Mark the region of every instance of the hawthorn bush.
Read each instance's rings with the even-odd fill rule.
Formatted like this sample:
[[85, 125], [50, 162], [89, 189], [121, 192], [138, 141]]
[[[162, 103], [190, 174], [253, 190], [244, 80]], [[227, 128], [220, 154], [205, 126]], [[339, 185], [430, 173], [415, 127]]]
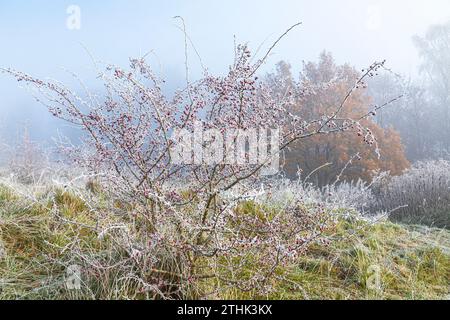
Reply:
[[[76, 241], [77, 232], [68, 246], [73, 253], [70, 263], [80, 264], [91, 277], [103, 277], [126, 283], [130, 290], [149, 298], [215, 297], [218, 291], [231, 289], [262, 294], [271, 290], [271, 279], [284, 264], [304, 253], [312, 243], [327, 241], [322, 235], [334, 226], [338, 213], [323, 204], [306, 205], [296, 196], [284, 206], [271, 208], [247, 198], [263, 178], [260, 174], [267, 164], [295, 142], [319, 135], [331, 135], [346, 131], [363, 134], [366, 140], [375, 143], [377, 137], [361, 122], [372, 114], [372, 110], [350, 115], [343, 113], [344, 107], [353, 93], [363, 87], [365, 79], [372, 76], [385, 63], [375, 63], [362, 73], [339, 103], [313, 118], [303, 118], [291, 112], [293, 101], [312, 94], [314, 87], [306, 85], [296, 92], [279, 90], [258, 78], [258, 70], [283, 35], [262, 58], [253, 63], [251, 52], [245, 44], [235, 47], [235, 58], [226, 76], [215, 76], [206, 72], [198, 81], [190, 81], [186, 73], [186, 86], [169, 98], [162, 89], [163, 80], [155, 74], [143, 58], [131, 59], [129, 69], [108, 65], [97, 76], [106, 86], [103, 94], [88, 93], [84, 97], [56, 82], [42, 80], [12, 69], [3, 70], [35, 90], [38, 100], [45, 104], [54, 116], [81, 128], [84, 133], [82, 146], [62, 145], [62, 150], [84, 173], [82, 177], [90, 179], [90, 186], [97, 186], [95, 194], [75, 194], [83, 204], [59, 197], [53, 197], [53, 212], [59, 220], [96, 234], [100, 246], [110, 248], [107, 254], [89, 254], [81, 241]], [[219, 162], [211, 164], [174, 162], [173, 155], [174, 140], [172, 133], [178, 130], [194, 131], [197, 123], [221, 133], [231, 130], [276, 129], [280, 132], [278, 150], [266, 156], [266, 162], [257, 164]], [[89, 212], [82, 222], [72, 212]], [[233, 150], [226, 150], [227, 155], [233, 155]], [[70, 180], [65, 187], [67, 193]]]
[[372, 191], [375, 197], [375, 201], [371, 209], [373, 212], [380, 211], [389, 211], [397, 209], [390, 214], [390, 219], [394, 221], [409, 224], [422, 224], [435, 227], [444, 228], [450, 228], [450, 162], [441, 160], [439, 161], [419, 162], [401, 176], [393, 177], [386, 176], [373, 185]]

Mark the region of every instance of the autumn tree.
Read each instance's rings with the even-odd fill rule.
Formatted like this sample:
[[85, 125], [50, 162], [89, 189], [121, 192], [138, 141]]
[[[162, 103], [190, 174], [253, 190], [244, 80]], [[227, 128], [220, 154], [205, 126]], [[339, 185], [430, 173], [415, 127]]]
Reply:
[[[368, 181], [376, 170], [387, 171], [394, 175], [398, 175], [409, 166], [399, 134], [391, 128], [384, 129], [369, 118], [361, 120], [361, 124], [369, 130], [366, 131], [357, 126], [353, 126], [348, 130], [332, 135], [316, 135], [310, 139], [296, 142], [285, 153], [285, 163], [284, 168], [288, 177], [295, 178], [298, 174], [321, 186], [332, 183], [337, 179], [344, 180], [351, 180], [362, 179]], [[292, 112], [307, 121], [313, 121], [322, 115], [333, 112], [352, 87], [356, 80], [361, 74], [348, 64], [338, 66], [334, 61], [331, 54], [325, 52], [320, 55], [319, 63], [308, 62], [304, 64], [303, 69], [297, 82], [292, 79], [290, 68], [285, 62], [279, 63], [276, 73], [268, 76], [268, 80], [273, 86], [278, 86], [277, 90], [289, 90], [289, 85], [296, 100]], [[365, 85], [361, 84], [345, 102], [339, 116], [343, 118], [356, 118], [371, 112], [372, 102], [365, 89]], [[304, 94], [304, 89], [308, 88], [308, 94]]]

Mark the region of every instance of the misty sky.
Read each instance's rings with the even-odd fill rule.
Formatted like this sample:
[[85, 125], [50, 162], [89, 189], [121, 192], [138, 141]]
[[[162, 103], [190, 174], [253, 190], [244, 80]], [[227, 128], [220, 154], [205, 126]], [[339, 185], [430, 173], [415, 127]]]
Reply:
[[[291, 63], [297, 73], [303, 60], [315, 60], [320, 52], [325, 49], [331, 51], [339, 63], [348, 62], [359, 68], [364, 68], [376, 60], [387, 59], [389, 67], [407, 76], [415, 73], [419, 61], [411, 39], [413, 35], [424, 33], [429, 25], [444, 22], [450, 19], [450, 0], [315, 0], [278, 0], [214, 1], [210, 0], [174, 1], [123, 0], [95, 1], [80, 0], [66, 1], [42, 0], [22, 0], [14, 1], [0, 0], [0, 67], [12, 67], [42, 77], [56, 78], [63, 80], [68, 77], [60, 68], [64, 67], [81, 75], [88, 84], [92, 73], [92, 64], [84, 46], [99, 60], [126, 66], [129, 56], [138, 56], [153, 49], [165, 76], [176, 86], [182, 81], [184, 69], [184, 44], [183, 35], [177, 27], [181, 24], [172, 17], [179, 15], [185, 19], [187, 30], [202, 58], [203, 62], [213, 72], [224, 72], [232, 60], [234, 34], [239, 42], [248, 42], [255, 50], [262, 42], [264, 50], [291, 25], [299, 21], [304, 25], [295, 30], [277, 47], [265, 68], [269, 71], [276, 62], [283, 59]], [[19, 88], [15, 81], [0, 73], [0, 132], [11, 131], [26, 119], [33, 119], [30, 129], [34, 136], [41, 137], [44, 131], [48, 134], [53, 124], [45, 112], [45, 108], [35, 103], [27, 91]], [[66, 25], [68, 15], [66, 11], [70, 4], [81, 8], [81, 30], [69, 30]], [[196, 61], [192, 55], [192, 69], [196, 69]]]

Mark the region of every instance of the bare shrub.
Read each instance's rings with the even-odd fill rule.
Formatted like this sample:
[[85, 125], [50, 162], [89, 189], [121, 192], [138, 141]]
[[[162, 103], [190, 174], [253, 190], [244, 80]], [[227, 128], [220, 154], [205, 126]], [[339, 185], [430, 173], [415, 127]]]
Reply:
[[371, 184], [361, 180], [354, 182], [343, 182], [343, 183], [327, 185], [323, 190], [323, 194], [327, 196], [329, 201], [333, 203], [339, 203], [342, 208], [352, 208], [354, 209], [363, 215], [367, 213], [370, 207], [374, 200], [374, 197], [371, 191]]
[[[296, 95], [296, 101], [314, 92], [314, 88], [302, 83], [300, 87], [280, 92], [258, 79], [256, 73], [278, 41], [255, 63], [247, 45], [236, 46], [234, 62], [225, 76], [210, 75], [205, 69], [205, 75], [198, 81], [190, 82], [186, 61], [186, 88], [177, 91], [173, 97], [167, 97], [162, 88], [164, 81], [157, 76], [143, 58], [132, 59], [129, 70], [114, 66], [107, 66], [98, 76], [105, 84], [105, 96], [89, 93], [84, 98], [56, 82], [40, 80], [14, 70], [3, 70], [36, 90], [40, 101], [45, 104], [53, 115], [80, 127], [85, 134], [83, 146], [64, 145], [62, 150], [81, 168], [101, 186], [100, 196], [78, 192], [88, 211], [96, 214], [90, 223], [74, 221], [56, 205], [54, 215], [61, 220], [88, 228], [100, 238], [114, 243], [114, 251], [106, 255], [89, 255], [82, 249], [82, 244], [74, 239], [70, 248], [80, 263], [99, 277], [114, 273], [134, 290], [140, 290], [151, 298], [214, 297], [218, 290], [236, 289], [262, 295], [271, 289], [271, 279], [283, 265], [304, 252], [314, 242], [326, 240], [321, 235], [336, 222], [336, 213], [322, 203], [308, 205], [296, 199], [279, 208], [271, 208], [246, 198], [246, 194], [254, 189], [262, 169], [275, 157], [294, 142], [314, 136], [349, 131], [361, 134], [374, 145], [376, 141], [370, 130], [361, 125], [360, 120], [372, 115], [374, 111], [348, 118], [342, 115], [342, 110], [353, 92], [364, 86], [364, 80], [374, 74], [384, 63], [375, 63], [362, 73], [336, 108], [307, 121], [289, 112], [292, 108], [292, 96]], [[176, 142], [170, 134], [175, 130], [194, 131], [196, 123], [220, 133], [230, 130], [280, 129], [279, 150], [269, 155], [263, 164], [235, 164], [222, 161], [212, 164], [182, 164], [174, 162], [172, 150]]]
[[376, 199], [372, 209], [374, 211], [388, 211], [400, 208], [390, 214], [390, 218], [394, 221], [410, 224], [423, 224], [437, 227], [446, 228], [450, 228], [450, 162], [443, 161], [420, 162], [400, 176], [392, 177], [387, 176], [374, 185], [373, 191]]

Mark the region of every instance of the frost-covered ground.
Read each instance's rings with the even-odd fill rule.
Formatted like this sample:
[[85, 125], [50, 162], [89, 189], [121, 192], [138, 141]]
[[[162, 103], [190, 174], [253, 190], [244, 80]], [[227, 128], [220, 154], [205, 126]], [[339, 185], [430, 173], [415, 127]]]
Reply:
[[[437, 162], [426, 165], [422, 164], [402, 177], [381, 179], [372, 185], [343, 183], [320, 190], [307, 183], [278, 180], [269, 181], [241, 194], [244, 208], [235, 213], [260, 215], [271, 208], [288, 208], [291, 202], [302, 203], [304, 207], [325, 208], [339, 215], [335, 227], [327, 230], [322, 240], [314, 243], [302, 255], [283, 265], [275, 277], [267, 294], [243, 291], [225, 285], [207, 298], [331, 299], [447, 299], [449, 294], [450, 246], [450, 232], [445, 229], [414, 224], [408, 226], [391, 222], [400, 220], [394, 207], [402, 206], [398, 201], [427, 196], [429, 207], [445, 211], [447, 203], [438, 203], [446, 194], [436, 189], [435, 183], [442, 187], [448, 177], [448, 163]], [[140, 239], [135, 230], [120, 217], [124, 204], [113, 204], [115, 214], [100, 218], [91, 205], [103, 205], [111, 201], [89, 184], [89, 177], [68, 169], [48, 170], [24, 182], [9, 168], [1, 171], [0, 184], [0, 299], [52, 299], [65, 298], [102, 299], [152, 299], [154, 290], [142, 281], [145, 277], [129, 259], [136, 259], [141, 249], [134, 242], [135, 252], [123, 252], [115, 241], [132, 241]], [[185, 292], [184, 298], [199, 298], [218, 284], [204, 280]], [[74, 266], [80, 266], [82, 282], [76, 291], [68, 287], [68, 272]], [[398, 199], [395, 186], [405, 190], [412, 190], [415, 194]], [[380, 211], [380, 198], [391, 202]], [[98, 233], [98, 223], [108, 225], [108, 229]], [[426, 214], [426, 210], [419, 206], [414, 214]], [[125, 232], [126, 240], [119, 232], [121, 228], [130, 228]], [[448, 210], [438, 216], [448, 219]], [[173, 264], [168, 270], [177, 270]], [[112, 237], [112, 232], [117, 232], [117, 237]]]

